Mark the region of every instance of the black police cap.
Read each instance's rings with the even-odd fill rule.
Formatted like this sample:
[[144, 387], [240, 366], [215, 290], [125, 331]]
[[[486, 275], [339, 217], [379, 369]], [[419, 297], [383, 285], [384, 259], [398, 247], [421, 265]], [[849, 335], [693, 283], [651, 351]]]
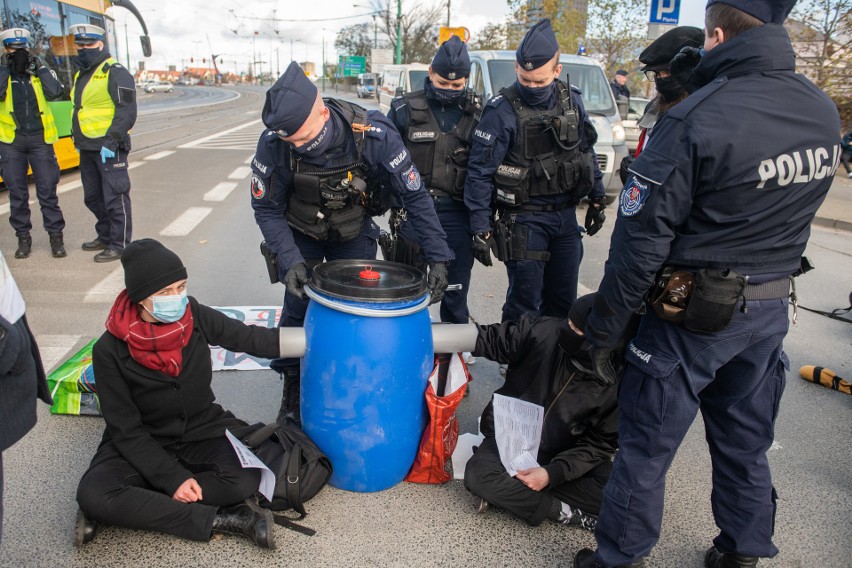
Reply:
[[318, 89], [307, 77], [299, 65], [292, 61], [286, 71], [266, 93], [266, 98], [262, 114], [262, 120], [266, 127], [284, 137], [291, 136], [303, 125], [309, 116], [317, 97]]
[[778, 24], [782, 24], [789, 14], [797, 1], [795, 0], [708, 0], [707, 8], [715, 4], [724, 4], [730, 6], [746, 13], [756, 18], [765, 23]]
[[516, 60], [523, 69], [530, 71], [541, 67], [551, 60], [560, 49], [549, 19], [543, 19], [529, 30], [517, 49], [516, 54]]
[[457, 36], [453, 35], [448, 40], [441, 44], [431, 63], [432, 71], [444, 78], [450, 80], [454, 80], [468, 77], [470, 73], [471, 64], [465, 43]]
[[668, 69], [670, 60], [684, 47], [702, 47], [704, 39], [704, 32], [699, 28], [688, 26], [681, 26], [672, 29], [663, 34], [642, 51], [638, 60], [643, 64], [642, 71]]

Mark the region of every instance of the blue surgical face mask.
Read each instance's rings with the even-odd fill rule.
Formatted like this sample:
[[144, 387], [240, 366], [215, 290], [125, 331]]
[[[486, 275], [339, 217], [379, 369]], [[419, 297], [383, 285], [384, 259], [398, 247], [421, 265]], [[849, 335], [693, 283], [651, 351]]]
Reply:
[[177, 295], [163, 296], [156, 296], [152, 297], [152, 309], [149, 313], [159, 321], [163, 323], [172, 323], [181, 319], [185, 313], [188, 305], [188, 298], [185, 291]]
[[101, 49], [96, 47], [90, 48], [77, 47], [77, 64], [81, 69], [86, 70], [94, 64], [101, 53]]
[[545, 104], [550, 100], [555, 86], [555, 81], [544, 87], [529, 87], [522, 85], [519, 80], [516, 84], [518, 91], [522, 99], [530, 106], [540, 106]]
[[334, 122], [333, 118], [329, 118], [318, 135], [302, 146], [294, 147], [295, 152], [307, 158], [318, 158], [324, 155], [329, 148], [335, 135]]

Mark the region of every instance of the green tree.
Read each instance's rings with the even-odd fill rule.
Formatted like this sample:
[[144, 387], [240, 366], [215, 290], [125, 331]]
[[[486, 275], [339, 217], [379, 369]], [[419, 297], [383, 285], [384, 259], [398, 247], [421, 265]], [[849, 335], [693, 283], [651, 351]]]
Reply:
[[[589, 38], [586, 43], [588, 52], [602, 63], [608, 77], [612, 77], [617, 69], [636, 70], [639, 66], [638, 55], [642, 49], [650, 43], [647, 37], [647, 0], [589, 0]], [[638, 81], [638, 74], [630, 73], [631, 82]]]

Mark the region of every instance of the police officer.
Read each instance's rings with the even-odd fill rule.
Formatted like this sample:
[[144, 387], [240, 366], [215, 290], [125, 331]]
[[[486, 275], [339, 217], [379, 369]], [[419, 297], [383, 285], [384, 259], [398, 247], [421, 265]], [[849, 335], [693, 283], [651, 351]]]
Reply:
[[[481, 110], [480, 100], [466, 85], [471, 66], [466, 46], [456, 35], [442, 43], [433, 59], [423, 89], [406, 94], [392, 102], [388, 117], [400, 133], [426, 188], [433, 199], [439, 220], [447, 236], [447, 243], [456, 256], [449, 264], [448, 281], [454, 284], [461, 284], [461, 290], [446, 291], [440, 306], [440, 321], [454, 323], [469, 323], [469, 313], [467, 302], [471, 271], [474, 260], [468, 212], [462, 200], [471, 138]], [[410, 222], [403, 221], [398, 229], [401, 239], [414, 242], [418, 240]]]
[[[498, 258], [506, 263], [509, 282], [502, 318], [515, 321], [524, 313], [561, 317], [566, 316], [577, 294], [578, 272], [583, 250], [575, 207], [587, 194], [591, 200], [584, 226], [590, 235], [597, 233], [604, 221], [605, 194], [593, 147], [596, 134], [581, 102], [580, 91], [560, 81], [559, 47], [549, 20], [544, 19], [529, 30], [516, 52], [517, 81], [489, 100], [473, 136], [464, 199], [469, 211], [475, 258], [487, 266], [491, 265], [490, 245], [498, 251]], [[492, 198], [496, 204], [497, 220], [493, 235], [490, 217]]]
[[605, 273], [585, 333], [594, 348], [592, 362], [602, 380], [612, 379], [608, 350], [623, 334], [624, 323], [640, 308], [656, 276], [664, 293], [651, 295], [637, 335], [627, 347], [627, 366], [620, 385], [619, 449], [604, 497], [596, 535], [598, 552], [579, 551], [576, 566], [639, 566], [658, 540], [662, 519], [666, 471], [700, 408], [713, 464], [712, 511], [720, 532], [705, 556], [706, 568], [755, 567], [759, 557], [773, 557], [778, 551], [772, 542], [776, 498], [766, 455], [771, 444], [788, 361], [781, 344], [787, 332], [791, 276], [799, 270], [812, 219], [826, 196], [837, 166], [839, 117], [832, 101], [795, 70], [795, 55], [783, 23], [796, 0], [709, 0], [706, 11], [704, 53], [691, 75], [692, 84], [701, 87], [661, 118], [647, 147], [631, 167], [632, 174], [623, 190]]
[[19, 242], [14, 258], [26, 258], [31, 254], [32, 239], [30, 233], [32, 228], [27, 177], [28, 166], [32, 166], [37, 198], [42, 212], [44, 228], [48, 232], [52, 255], [57, 258], [66, 256], [63, 239], [64, 219], [60, 209], [56, 190], [60, 172], [52, 145], [58, 138], [57, 128], [48, 101], [61, 97], [63, 88], [53, 71], [49, 69], [41, 58], [28, 51], [30, 32], [22, 27], [4, 30], [0, 36], [5, 52], [0, 61], [0, 151], [0, 174], [9, 190], [10, 204], [10, 223], [15, 231]]
[[96, 217], [96, 238], [81, 245], [84, 251], [101, 251], [93, 257], [96, 262], [109, 262], [119, 260], [124, 247], [131, 241], [132, 224], [128, 154], [131, 148], [129, 132], [137, 117], [135, 85], [133, 78], [126, 68], [112, 58], [104, 46], [104, 29], [90, 24], [77, 24], [70, 27], [77, 49], [77, 64], [80, 69], [75, 76], [71, 96], [74, 106], [72, 117], [72, 136], [80, 154], [80, 168], [85, 204]]
[[[428, 279], [432, 302], [440, 301], [447, 284], [447, 264], [453, 257], [419, 173], [395, 128], [385, 116], [341, 100], [323, 99], [297, 63], [293, 62], [267, 93], [262, 118], [267, 128], [261, 135], [252, 164], [251, 203], [267, 248], [275, 258], [277, 275], [286, 287], [284, 307], [279, 326], [302, 326], [308, 302], [303, 290], [313, 268], [324, 260], [375, 258], [379, 230], [371, 215], [383, 213], [385, 198], [377, 188], [381, 184], [401, 201], [417, 234], [429, 266]], [[279, 421], [286, 416], [299, 420], [299, 361], [290, 359], [275, 359], [271, 366], [284, 377], [284, 392]]]

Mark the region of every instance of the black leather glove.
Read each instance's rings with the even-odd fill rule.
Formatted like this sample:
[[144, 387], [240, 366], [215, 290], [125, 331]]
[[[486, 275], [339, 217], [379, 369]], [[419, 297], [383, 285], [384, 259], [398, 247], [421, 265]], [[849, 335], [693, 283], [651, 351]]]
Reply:
[[493, 236], [489, 233], [478, 233], [473, 236], [473, 250], [474, 258], [485, 266], [489, 267], [493, 265], [491, 254], [491, 250], [496, 246]]
[[626, 182], [630, 175], [629, 168], [633, 162], [635, 158], [628, 155], [623, 158], [620, 164], [619, 170], [619, 174], [620, 178], [622, 184], [626, 184]]
[[446, 262], [435, 262], [429, 264], [427, 282], [428, 287], [430, 290], [430, 304], [436, 303], [442, 300], [445, 291], [448, 285], [448, 266]]
[[606, 218], [604, 211], [605, 207], [605, 197], [589, 199], [584, 226], [588, 235], [591, 236], [595, 235], [602, 227]]
[[40, 66], [40, 62], [38, 57], [34, 55], [30, 54], [28, 60], [26, 71], [29, 75], [36, 75], [37, 70]]
[[697, 66], [701, 58], [701, 53], [699, 48], [686, 46], [682, 48], [669, 63], [670, 71], [673, 77], [688, 93], [692, 93], [695, 89], [690, 80], [693, 69]]
[[598, 382], [606, 386], [614, 385], [617, 381], [618, 377], [618, 372], [616, 369], [616, 349], [613, 347], [591, 347], [590, 352], [590, 356], [593, 371]]
[[308, 282], [306, 263], [299, 263], [290, 267], [287, 271], [284, 278], [284, 283], [287, 293], [293, 295], [302, 300], [307, 299], [304, 291], [304, 287]]

